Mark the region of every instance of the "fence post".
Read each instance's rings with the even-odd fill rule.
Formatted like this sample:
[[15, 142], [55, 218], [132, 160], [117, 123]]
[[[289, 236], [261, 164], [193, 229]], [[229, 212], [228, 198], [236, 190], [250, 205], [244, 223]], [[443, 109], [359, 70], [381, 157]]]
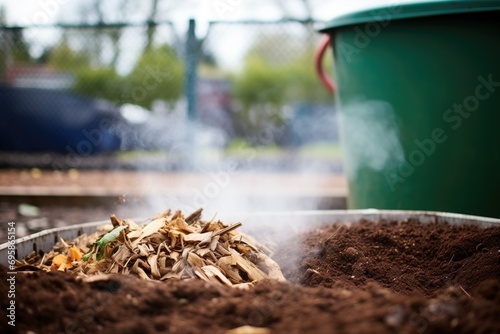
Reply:
[[196, 102], [197, 95], [196, 86], [197, 77], [198, 53], [198, 42], [195, 33], [195, 20], [190, 18], [186, 42], [186, 52], [185, 57], [186, 67], [185, 88], [185, 92], [187, 103], [187, 111], [188, 121], [192, 122], [197, 119]]
[[197, 115], [196, 105], [197, 93], [196, 84], [197, 78], [198, 52], [198, 43], [195, 32], [195, 20], [190, 18], [187, 34], [184, 57], [185, 59], [185, 96], [187, 104], [187, 130], [185, 134], [185, 138], [187, 149], [183, 154], [183, 164], [185, 169], [192, 170], [196, 165], [198, 154], [196, 140], [193, 129], [196, 125]]

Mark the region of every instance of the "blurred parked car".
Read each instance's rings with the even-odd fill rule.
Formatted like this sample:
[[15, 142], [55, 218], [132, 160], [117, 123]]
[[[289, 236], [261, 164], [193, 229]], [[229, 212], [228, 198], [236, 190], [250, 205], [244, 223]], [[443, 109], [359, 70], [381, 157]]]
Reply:
[[120, 139], [115, 130], [118, 125], [125, 122], [118, 109], [113, 105], [105, 101], [82, 97], [66, 91], [34, 88], [10, 87], [0, 87], [0, 151], [45, 151], [78, 154], [84, 156], [95, 153], [120, 149]]

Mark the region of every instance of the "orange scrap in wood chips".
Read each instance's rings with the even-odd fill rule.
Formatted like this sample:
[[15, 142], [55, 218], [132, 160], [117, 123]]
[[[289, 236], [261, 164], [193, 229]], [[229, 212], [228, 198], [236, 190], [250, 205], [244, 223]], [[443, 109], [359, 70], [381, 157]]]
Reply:
[[271, 259], [269, 250], [249, 236], [237, 231], [241, 223], [226, 225], [219, 221], [201, 221], [202, 210], [200, 209], [186, 217], [179, 211], [172, 214], [170, 210], [156, 216], [145, 224], [138, 224], [131, 220], [118, 218], [110, 214], [111, 226], [107, 227], [105, 232], [81, 236], [70, 242], [61, 241], [48, 253], [41, 258], [35, 253], [24, 259], [20, 266], [37, 267], [45, 271], [58, 270], [85, 277], [101, 274], [131, 274], [146, 280], [190, 279], [194, 278], [229, 286], [247, 287], [249, 283], [264, 279], [285, 280], [277, 263]]
[[68, 268], [68, 269], [73, 267], [73, 262], [76, 261], [80, 261], [82, 256], [82, 255], [79, 249], [75, 247], [70, 247], [69, 250], [69, 255], [59, 254], [55, 256], [52, 260], [51, 270], [56, 270], [63, 271]]

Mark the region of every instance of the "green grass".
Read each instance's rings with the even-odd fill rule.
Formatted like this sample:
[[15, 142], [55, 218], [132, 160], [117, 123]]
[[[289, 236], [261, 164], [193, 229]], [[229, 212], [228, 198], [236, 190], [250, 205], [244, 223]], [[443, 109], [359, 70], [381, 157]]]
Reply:
[[129, 161], [133, 161], [138, 159], [151, 158], [162, 158], [168, 155], [170, 153], [167, 151], [161, 150], [157, 149], [159, 150], [133, 150], [121, 151], [116, 154], [116, 157], [118, 161], [126, 162]]
[[[327, 143], [316, 143], [292, 149], [280, 147], [276, 145], [271, 145], [254, 147], [244, 140], [236, 139], [231, 142], [226, 149], [222, 150], [211, 148], [206, 148], [200, 149], [197, 154], [201, 157], [206, 158], [210, 158], [235, 157], [253, 156], [262, 157], [277, 157], [285, 155], [296, 155], [308, 159], [342, 159], [342, 152], [339, 144]], [[131, 162], [143, 159], [153, 160], [164, 159], [168, 157], [172, 158], [180, 153], [166, 150], [155, 150], [147, 151], [133, 150], [119, 152], [116, 156], [117, 160], [123, 162]]]
[[339, 144], [325, 143], [317, 143], [309, 145], [299, 148], [299, 154], [306, 157], [311, 158], [325, 159], [329, 158], [333, 158], [342, 159], [342, 152], [341, 148]]
[[320, 142], [300, 147], [296, 149], [290, 149], [284, 148], [274, 145], [252, 147], [249, 143], [242, 139], [234, 139], [228, 146], [225, 151], [225, 155], [241, 156], [251, 154], [256, 154], [260, 156], [280, 155], [285, 154], [294, 153], [306, 158], [315, 159], [342, 159], [342, 152], [339, 144]]

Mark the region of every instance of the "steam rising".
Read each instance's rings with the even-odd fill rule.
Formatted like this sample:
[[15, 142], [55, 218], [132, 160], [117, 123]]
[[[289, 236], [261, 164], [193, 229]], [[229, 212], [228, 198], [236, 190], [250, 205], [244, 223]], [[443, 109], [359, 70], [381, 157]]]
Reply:
[[[137, 208], [137, 217], [151, 215], [169, 208], [190, 212], [202, 207], [204, 219], [209, 220], [215, 217], [229, 224], [238, 221], [243, 223], [243, 231], [249, 232], [260, 239], [278, 244], [289, 241], [291, 234], [289, 223], [292, 218], [295, 222], [299, 218], [292, 215], [285, 219], [264, 219], [272, 212], [289, 212], [303, 210], [325, 209], [323, 196], [330, 196], [329, 189], [324, 183], [324, 176], [334, 172], [328, 162], [319, 162], [297, 157], [291, 150], [282, 156], [278, 162], [272, 157], [266, 160], [259, 154], [259, 148], [251, 149], [247, 155], [228, 156], [224, 154], [224, 149], [230, 137], [225, 131], [202, 124], [186, 122], [185, 108], [181, 106], [171, 110], [164, 106], [156, 109], [148, 120], [132, 128], [126, 127], [118, 129], [124, 139], [124, 148], [154, 150], [162, 152], [162, 158], [156, 161], [158, 170], [175, 175], [175, 182], [170, 189], [158, 189], [157, 180], [149, 173], [144, 171], [143, 183], [138, 191], [145, 194], [144, 200]], [[300, 120], [295, 124], [294, 129], [303, 131], [296, 135], [302, 138], [313, 133], [317, 138], [324, 131], [327, 138], [336, 130], [336, 118], [332, 107], [328, 113], [305, 126], [300, 126]], [[138, 158], [135, 168], [141, 173], [144, 161]], [[263, 217], [255, 216], [255, 212], [268, 212]], [[289, 259], [296, 259], [299, 254], [290, 254]], [[289, 121], [297, 121], [292, 114]]]
[[366, 101], [354, 103], [345, 107], [340, 117], [341, 131], [345, 149], [350, 151], [343, 157], [348, 179], [355, 179], [359, 170], [364, 167], [368, 167], [376, 171], [385, 170], [389, 168], [396, 168], [400, 163], [405, 161], [403, 149], [398, 139], [398, 129], [392, 106], [388, 102], [382, 101]]

